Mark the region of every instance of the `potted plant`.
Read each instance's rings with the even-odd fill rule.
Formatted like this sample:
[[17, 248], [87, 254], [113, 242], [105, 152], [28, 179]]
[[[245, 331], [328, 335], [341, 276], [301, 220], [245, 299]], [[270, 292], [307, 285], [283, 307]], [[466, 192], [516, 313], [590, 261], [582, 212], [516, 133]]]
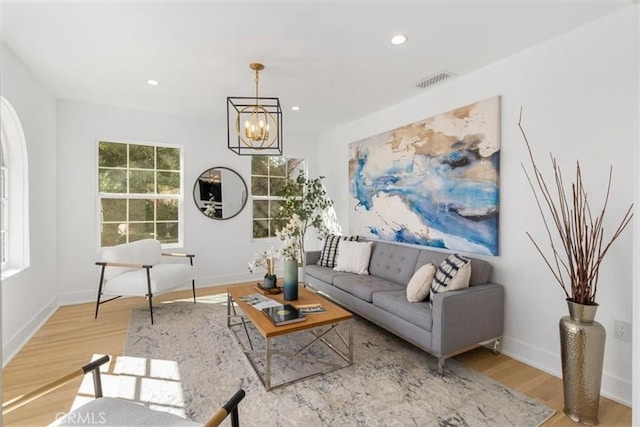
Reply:
[[281, 258], [281, 251], [272, 247], [268, 250], [257, 253], [249, 264], [249, 270], [252, 274], [256, 268], [264, 268], [266, 271], [262, 287], [266, 289], [272, 288], [276, 286], [277, 278], [275, 272], [275, 263]]
[[596, 295], [599, 272], [603, 260], [611, 246], [631, 221], [633, 204], [627, 210], [614, 232], [606, 239], [604, 232], [604, 219], [611, 187], [613, 170], [610, 166], [605, 198], [600, 210], [592, 210], [586, 189], [583, 184], [580, 163], [576, 163], [575, 181], [566, 189], [560, 167], [555, 157], [550, 155], [553, 172], [553, 181], [548, 185], [536, 162], [532, 150], [521, 124], [522, 110], [518, 124], [528, 151], [531, 173], [522, 165], [546, 229], [550, 254], [546, 254], [530, 233], [526, 234], [548, 266], [555, 280], [561, 287], [568, 303], [569, 315], [562, 318], [559, 323], [564, 393], [564, 411], [572, 420], [587, 424], [597, 424], [600, 389], [606, 332], [601, 324], [594, 321], [597, 308]]
[[[297, 251], [295, 258], [300, 265], [304, 260], [304, 244], [307, 231], [311, 228], [315, 228], [318, 232], [318, 236], [322, 238], [326, 235], [327, 229], [324, 219], [324, 215], [333, 204], [322, 184], [323, 176], [309, 179], [301, 171], [295, 179], [287, 179], [283, 187], [282, 192], [284, 199], [275, 218], [277, 230], [281, 232], [288, 227], [295, 227], [295, 230], [291, 229], [288, 231], [294, 231], [291, 237], [297, 239], [296, 247]], [[296, 219], [291, 223], [293, 216], [296, 215]]]

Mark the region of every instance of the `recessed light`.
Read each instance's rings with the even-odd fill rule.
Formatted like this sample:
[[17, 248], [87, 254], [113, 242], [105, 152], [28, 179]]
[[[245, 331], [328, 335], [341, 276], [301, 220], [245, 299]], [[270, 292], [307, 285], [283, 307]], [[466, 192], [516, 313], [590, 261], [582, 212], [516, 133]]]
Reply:
[[152, 86], [158, 86], [159, 84], [160, 83], [156, 80], [153, 80], [151, 79], [146, 81], [147, 83], [148, 84]]
[[291, 109], [293, 111], [300, 111], [300, 107], [298, 106], [292, 106]]
[[402, 34], [397, 34], [391, 38], [391, 44], [396, 45], [400, 45], [406, 42], [407, 40], [407, 36]]

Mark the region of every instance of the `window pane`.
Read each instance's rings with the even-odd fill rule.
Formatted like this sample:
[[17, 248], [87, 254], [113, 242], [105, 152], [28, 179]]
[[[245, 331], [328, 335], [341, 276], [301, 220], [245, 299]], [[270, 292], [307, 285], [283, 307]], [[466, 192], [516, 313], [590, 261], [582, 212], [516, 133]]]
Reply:
[[147, 222], [143, 223], [129, 223], [129, 242], [150, 238], [155, 239], [156, 237], [154, 230], [154, 222]]
[[127, 144], [106, 142], [99, 142], [99, 167], [127, 167]]
[[99, 191], [106, 193], [126, 193], [126, 170], [122, 169], [99, 169]]
[[154, 169], [154, 148], [156, 148], [152, 146], [140, 145], [129, 145], [129, 168]]
[[129, 193], [154, 193], [154, 171], [149, 171], [129, 170]]
[[269, 173], [271, 176], [275, 176], [286, 177], [286, 170], [287, 160], [281, 157], [269, 157], [270, 163], [270, 168]]
[[157, 155], [157, 169], [169, 170], [180, 171], [180, 149], [176, 148], [162, 147], [156, 147]]
[[169, 222], [167, 223], [157, 223], [158, 236], [158, 240], [162, 243], [178, 243], [178, 231], [179, 227], [177, 222]]
[[286, 179], [284, 178], [271, 178], [269, 179], [270, 183], [270, 196], [273, 197], [284, 197], [283, 190]]
[[268, 196], [268, 178], [264, 177], [251, 177], [251, 194], [259, 196]]
[[299, 172], [304, 170], [304, 160], [302, 159], [287, 159], [287, 176], [290, 178], [295, 178], [298, 174]]
[[268, 175], [268, 170], [269, 158], [266, 156], [253, 156], [252, 159], [252, 166], [251, 175]]
[[172, 200], [158, 199], [157, 202], [158, 209], [157, 212], [157, 221], [173, 220], [178, 221], [178, 200], [170, 199]]
[[150, 199], [129, 199], [129, 221], [154, 221], [154, 200]]
[[269, 201], [267, 200], [254, 200], [253, 203], [253, 218], [268, 218], [269, 206]]
[[268, 231], [269, 229], [269, 221], [267, 220], [254, 220], [253, 223], [253, 234], [254, 238], [264, 238], [269, 237]]
[[106, 223], [102, 224], [101, 239], [101, 246], [105, 247], [117, 245], [122, 243], [126, 243], [126, 231], [127, 227], [125, 223], [120, 224], [114, 223]]
[[102, 198], [101, 202], [102, 220], [106, 222], [120, 221], [125, 222], [126, 220], [126, 199], [112, 199]]
[[158, 194], [180, 194], [180, 172], [157, 172], [157, 176]]
[[270, 225], [269, 230], [269, 237], [275, 237], [276, 235], [276, 225], [275, 221], [270, 221], [269, 224]]
[[279, 200], [271, 200], [270, 203], [270, 210], [269, 210], [271, 219], [272, 218], [277, 217], [278, 213], [278, 211], [283, 201]]

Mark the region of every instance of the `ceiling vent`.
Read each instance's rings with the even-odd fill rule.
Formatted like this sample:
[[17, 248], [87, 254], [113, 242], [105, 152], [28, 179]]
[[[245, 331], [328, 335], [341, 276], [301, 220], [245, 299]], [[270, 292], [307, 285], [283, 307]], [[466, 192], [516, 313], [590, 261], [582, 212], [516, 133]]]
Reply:
[[437, 73], [422, 79], [418, 81], [415, 85], [418, 88], [423, 89], [441, 82], [452, 77], [456, 76], [456, 74], [448, 71]]

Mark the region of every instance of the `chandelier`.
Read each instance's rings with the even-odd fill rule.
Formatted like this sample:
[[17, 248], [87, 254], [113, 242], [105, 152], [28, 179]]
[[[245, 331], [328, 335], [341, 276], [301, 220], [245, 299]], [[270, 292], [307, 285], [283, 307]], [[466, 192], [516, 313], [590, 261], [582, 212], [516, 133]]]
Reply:
[[265, 69], [264, 64], [256, 63], [250, 63], [249, 68], [255, 71], [255, 97], [227, 97], [227, 114], [228, 148], [239, 155], [257, 155], [278, 156], [282, 155], [282, 113], [279, 98], [259, 97], [259, 72]]

